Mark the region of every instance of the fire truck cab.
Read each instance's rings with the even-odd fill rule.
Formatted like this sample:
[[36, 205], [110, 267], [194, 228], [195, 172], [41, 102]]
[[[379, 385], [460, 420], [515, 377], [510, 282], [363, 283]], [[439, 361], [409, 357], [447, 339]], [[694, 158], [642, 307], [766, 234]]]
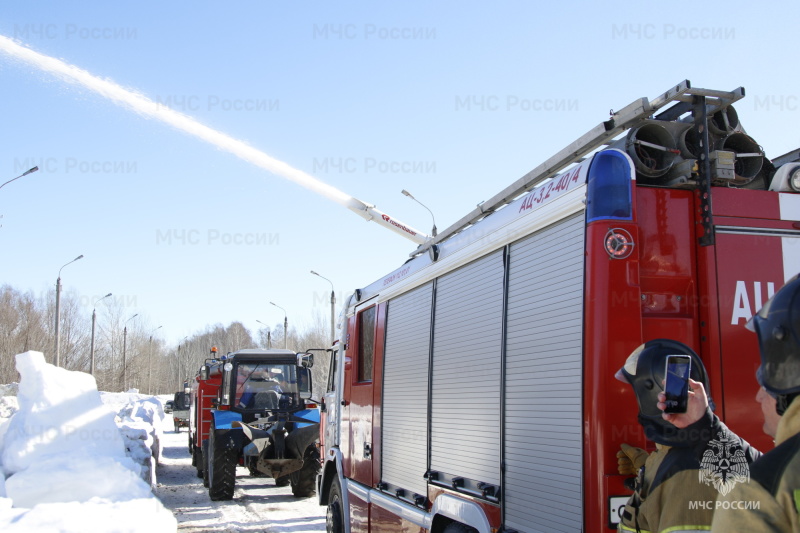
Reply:
[[693, 347], [707, 366], [717, 415], [758, 449], [770, 449], [770, 439], [762, 434], [755, 373], [759, 360], [756, 339], [743, 325], [786, 280], [800, 271], [800, 164], [796, 152], [772, 161], [743, 129], [731, 104], [744, 96], [744, 90], [718, 91], [692, 88], [687, 79], [653, 100], [636, 100], [415, 251], [409, 261], [373, 283], [355, 291], [342, 311], [333, 369], [322, 413], [323, 468], [318, 479], [319, 502], [327, 507], [327, 529], [330, 533], [381, 531], [459, 532], [610, 531], [619, 523], [619, 510], [630, 494], [617, 470], [616, 453], [622, 443], [652, 450], [637, 422], [637, 403], [630, 388], [613, 378], [634, 348], [651, 339], [672, 338]]

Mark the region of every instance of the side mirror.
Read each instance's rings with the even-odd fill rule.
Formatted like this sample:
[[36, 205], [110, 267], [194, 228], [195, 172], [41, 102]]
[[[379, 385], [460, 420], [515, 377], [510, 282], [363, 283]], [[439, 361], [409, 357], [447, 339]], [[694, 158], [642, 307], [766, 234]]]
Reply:
[[297, 369], [298, 387], [299, 395], [301, 399], [310, 399], [312, 394], [312, 390], [311, 373], [309, 369], [305, 367], [301, 367]]
[[297, 353], [297, 366], [304, 368], [312, 368], [314, 363], [314, 358], [313, 354], [309, 353]]
[[227, 406], [231, 404], [231, 399], [230, 394], [232, 387], [231, 382], [232, 378], [231, 376], [234, 368], [232, 363], [226, 362], [223, 366], [223, 374], [221, 396], [220, 401], [220, 405]]

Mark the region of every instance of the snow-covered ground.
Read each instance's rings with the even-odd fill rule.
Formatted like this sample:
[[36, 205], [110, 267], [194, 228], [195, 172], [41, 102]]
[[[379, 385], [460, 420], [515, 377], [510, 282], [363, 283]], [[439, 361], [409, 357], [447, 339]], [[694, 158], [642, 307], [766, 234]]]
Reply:
[[172, 421], [166, 420], [162, 443], [162, 455], [158, 468], [158, 484], [154, 491], [167, 508], [172, 509], [178, 521], [178, 532], [197, 533], [213, 532], [280, 533], [325, 532], [325, 507], [319, 506], [316, 497], [299, 499], [292, 496], [290, 487], [276, 487], [272, 478], [256, 478], [249, 476], [245, 468], [237, 468], [236, 488], [233, 501], [210, 501], [208, 493], [191, 462], [188, 447], [188, 434], [185, 428], [176, 433], [170, 428]]
[[99, 393], [93, 377], [85, 373], [68, 371], [46, 363], [42, 353], [28, 352], [17, 356], [17, 367], [21, 377], [20, 384], [0, 385], [0, 531], [12, 533], [89, 532], [107, 533], [214, 532], [248, 532], [293, 533], [325, 531], [325, 508], [317, 505], [316, 498], [298, 499], [292, 496], [290, 487], [275, 487], [273, 479], [249, 477], [245, 468], [237, 468], [237, 485], [233, 501], [212, 502], [191, 464], [186, 430], [174, 432], [171, 416], [163, 413], [163, 403], [167, 398], [128, 393]]
[[28, 352], [16, 356], [16, 365], [21, 377], [19, 386], [3, 386], [0, 402], [0, 477], [0, 530], [6, 532], [104, 532], [167, 532], [176, 530], [176, 519], [152, 493], [153, 471], [151, 464], [152, 450], [157, 450], [163, 411], [159, 401], [151, 397], [112, 395], [104, 403], [91, 374], [72, 372], [46, 363], [42, 353]]

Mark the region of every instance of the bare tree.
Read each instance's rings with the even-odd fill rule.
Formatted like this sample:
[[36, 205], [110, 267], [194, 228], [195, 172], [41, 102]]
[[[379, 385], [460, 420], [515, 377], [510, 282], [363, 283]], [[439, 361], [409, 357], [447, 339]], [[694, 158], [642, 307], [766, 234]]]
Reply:
[[[181, 341], [177, 346], [169, 347], [159, 337], [151, 336], [153, 329], [143, 312], [134, 320], [135, 311], [125, 306], [123, 301], [111, 298], [103, 301], [98, 311], [95, 334], [95, 376], [100, 390], [119, 391], [123, 389], [123, 375], [128, 388], [137, 388], [144, 393], [149, 389], [155, 394], [166, 394], [181, 389], [184, 382], [193, 380], [198, 370], [211, 355], [211, 347], [216, 346], [218, 356], [245, 348], [267, 347], [267, 340], [272, 334], [272, 347], [283, 347], [283, 323], [257, 330], [258, 343], [240, 321], [234, 321], [226, 327], [220, 324], [210, 325]], [[53, 288], [37, 299], [31, 292], [22, 293], [7, 285], [0, 286], [0, 384], [18, 381], [14, 355], [30, 350], [38, 350], [52, 358], [54, 338], [55, 296]], [[80, 307], [78, 294], [70, 292], [61, 296], [60, 334], [62, 361], [66, 369], [88, 372], [90, 367], [91, 315]], [[290, 349], [301, 351], [311, 348], [328, 348], [329, 325], [321, 313], [316, 313], [310, 325], [299, 331], [293, 327], [288, 330], [287, 344]], [[315, 397], [319, 397], [327, 379], [330, 358], [326, 352], [315, 352], [315, 364], [312, 371]]]
[[313, 349], [315, 362], [312, 371], [313, 398], [320, 399], [325, 391], [330, 367], [330, 352], [326, 351], [317, 351], [330, 348], [330, 323], [328, 318], [324, 317], [322, 313], [316, 311], [313, 316], [311, 325], [304, 328], [303, 333], [298, 335], [294, 343], [302, 351]]

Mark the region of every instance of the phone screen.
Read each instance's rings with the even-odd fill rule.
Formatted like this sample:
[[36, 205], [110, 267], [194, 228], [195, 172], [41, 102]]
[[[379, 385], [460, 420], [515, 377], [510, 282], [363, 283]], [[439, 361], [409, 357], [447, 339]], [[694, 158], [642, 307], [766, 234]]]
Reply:
[[687, 409], [689, 385], [688, 380], [690, 376], [691, 364], [691, 357], [684, 355], [668, 355], [666, 365], [666, 375], [665, 386], [666, 406], [663, 412], [670, 413], [684, 413]]

